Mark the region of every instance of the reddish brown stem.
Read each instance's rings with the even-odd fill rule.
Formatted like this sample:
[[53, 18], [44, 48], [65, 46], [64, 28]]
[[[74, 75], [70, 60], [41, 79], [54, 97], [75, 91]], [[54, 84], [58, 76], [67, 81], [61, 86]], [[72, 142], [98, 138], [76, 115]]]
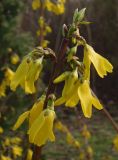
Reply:
[[[69, 40], [64, 38], [62, 41], [61, 47], [60, 47], [58, 56], [57, 57], [57, 61], [55, 62], [54, 63], [52, 70], [51, 76], [49, 81], [48, 90], [47, 88], [46, 98], [44, 104], [44, 110], [47, 106], [47, 101], [48, 97], [50, 94], [55, 92], [56, 86], [53, 82], [53, 81], [59, 74], [62, 68], [64, 61], [65, 54], [67, 49], [68, 43]], [[41, 147], [35, 146], [34, 145], [34, 150], [32, 160], [41, 160], [42, 145]]]
[[109, 120], [113, 126], [117, 133], [118, 133], [118, 126], [114, 120], [113, 119], [109, 112], [104, 108], [103, 108], [102, 112], [103, 110], [103, 112]]
[[[103, 106], [102, 112], [103, 110], [103, 112], [111, 123], [118, 134], [118, 126], [116, 122], [114, 120], [110, 114], [105, 108], [103, 104], [101, 103]], [[91, 90], [92, 94], [97, 98], [96, 94]]]

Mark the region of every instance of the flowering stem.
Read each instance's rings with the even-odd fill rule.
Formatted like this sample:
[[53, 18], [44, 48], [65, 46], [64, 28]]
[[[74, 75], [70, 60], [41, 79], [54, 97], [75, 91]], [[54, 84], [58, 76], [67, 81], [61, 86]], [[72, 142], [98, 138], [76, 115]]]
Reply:
[[[49, 82], [48, 89], [47, 88], [46, 98], [44, 104], [44, 110], [47, 106], [47, 104], [49, 95], [55, 92], [56, 86], [53, 82], [53, 81], [59, 74], [63, 66], [65, 54], [66, 52], [69, 40], [65, 38], [62, 40], [62, 41], [59, 51], [58, 56], [57, 54], [57, 59], [54, 63], [52, 70], [51, 75]], [[41, 156], [42, 148], [44, 146], [38, 147], [39, 146], [34, 146], [34, 148], [32, 160], [41, 160]]]

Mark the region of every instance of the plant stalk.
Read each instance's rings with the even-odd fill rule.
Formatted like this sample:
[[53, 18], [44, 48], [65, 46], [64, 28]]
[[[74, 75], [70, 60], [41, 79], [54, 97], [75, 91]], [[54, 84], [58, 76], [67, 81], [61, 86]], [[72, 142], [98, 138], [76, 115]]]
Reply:
[[[55, 92], [56, 86], [53, 82], [53, 81], [59, 74], [62, 68], [64, 63], [65, 55], [67, 48], [69, 40], [65, 38], [63, 38], [60, 49], [59, 48], [59, 52], [57, 56], [57, 60], [54, 62], [52, 70], [51, 75], [49, 82], [48, 89], [47, 88], [46, 98], [44, 104], [44, 109], [46, 109], [48, 100], [48, 96], [53, 93]], [[34, 146], [32, 160], [41, 160], [41, 155], [43, 146], [37, 147], [39, 146]]]

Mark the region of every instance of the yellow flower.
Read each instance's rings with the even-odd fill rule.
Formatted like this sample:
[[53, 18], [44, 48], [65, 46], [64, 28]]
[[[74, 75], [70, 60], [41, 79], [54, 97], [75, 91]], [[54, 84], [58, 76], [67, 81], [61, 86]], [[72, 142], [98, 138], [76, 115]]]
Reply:
[[43, 96], [36, 101], [38, 102], [35, 102], [35, 103], [31, 109], [30, 111], [29, 118], [29, 125], [31, 126], [38, 116], [39, 116], [43, 109], [45, 96]]
[[103, 107], [97, 98], [92, 95], [91, 90], [89, 86], [89, 82], [85, 80], [85, 81], [78, 86], [78, 94], [81, 104], [83, 112], [85, 117], [90, 118], [92, 114], [92, 105], [99, 110], [101, 110]]
[[4, 79], [0, 85], [0, 97], [3, 97], [1, 96], [5, 97], [6, 95], [5, 91], [6, 91], [7, 84], [5, 80]]
[[93, 150], [91, 146], [87, 146], [87, 152], [91, 158], [93, 155]]
[[80, 160], [85, 160], [86, 158], [85, 152], [81, 151], [78, 158]]
[[60, 15], [58, 14], [63, 14], [65, 10], [65, 8], [63, 4], [57, 4], [54, 11], [55, 11], [55, 14]]
[[24, 88], [25, 87], [25, 83], [27, 72], [28, 72], [31, 65], [31, 60], [27, 59], [30, 58], [26, 56], [25, 58], [24, 56], [24, 58], [19, 66], [16, 71], [12, 81], [10, 85], [11, 89], [14, 91], [15, 91], [17, 86], [19, 85], [23, 87]]
[[33, 151], [30, 149], [28, 149], [26, 160], [32, 160]]
[[13, 130], [15, 130], [20, 127], [20, 126], [24, 121], [27, 118], [29, 118], [29, 132], [28, 130], [29, 137], [29, 141], [34, 144], [40, 146], [46, 143], [47, 140], [54, 141], [55, 139], [55, 137], [52, 130], [53, 128], [53, 122], [55, 117], [55, 113], [54, 111], [49, 109], [44, 109], [46, 110], [42, 111], [45, 97], [43, 95], [42, 99], [41, 99], [35, 103], [30, 111], [27, 111], [22, 114], [21, 114], [13, 128]]
[[2, 127], [0, 127], [0, 133], [1, 135], [4, 131]]
[[36, 10], [40, 8], [41, 4], [40, 0], [33, 0], [32, 2], [32, 6], [33, 10]]
[[7, 87], [9, 87], [14, 75], [14, 72], [9, 68], [5, 68], [4, 77], [4, 78], [1, 83], [0, 86], [0, 97], [3, 96], [3, 97], [6, 96], [6, 92], [5, 94]]
[[79, 103], [79, 99], [78, 90], [77, 91], [78, 87], [78, 83], [79, 85], [80, 83], [78, 80], [73, 87], [71, 91], [71, 92], [70, 96], [66, 99], [65, 106], [68, 107], [74, 107]]
[[79, 141], [76, 140], [68, 129], [64, 124], [61, 123], [63, 122], [57, 121], [56, 120], [54, 127], [60, 131], [61, 131], [66, 134], [66, 139], [67, 143], [68, 143], [74, 147], [79, 148], [80, 148], [80, 144]]
[[56, 106], [60, 105], [64, 103], [69, 99], [70, 99], [72, 95], [75, 95], [73, 94], [74, 90], [73, 89], [75, 85], [76, 80], [77, 82], [78, 76], [77, 68], [71, 72], [65, 72], [58, 77], [54, 80], [54, 83], [58, 83], [64, 81], [65, 79], [65, 83], [62, 93], [62, 97], [56, 100], [55, 102], [55, 106]]
[[50, 42], [47, 40], [43, 40], [41, 45], [42, 45], [43, 48], [46, 48]]
[[35, 92], [36, 90], [34, 84], [35, 82], [38, 78], [42, 68], [42, 63], [43, 57], [39, 58], [40, 59], [34, 60], [32, 59], [27, 56], [23, 59], [22, 63], [21, 63], [16, 71], [16, 72], [11, 82], [10, 86], [13, 91], [17, 90], [16, 89], [19, 85], [24, 89], [26, 93], [30, 93], [31, 94]]
[[40, 114], [43, 109], [43, 107], [45, 96], [44, 95], [40, 97], [36, 102], [37, 103], [34, 103], [33, 107], [28, 111], [25, 112], [21, 114], [13, 127], [13, 131], [14, 130], [18, 129], [25, 120], [25, 119], [29, 118], [29, 126], [33, 125], [32, 124]]
[[53, 122], [55, 117], [55, 113], [54, 111], [49, 109], [44, 109], [46, 110], [42, 111], [38, 118], [36, 119], [30, 128], [28, 132], [29, 136], [29, 139], [30, 143], [33, 143], [38, 146], [41, 146], [45, 144], [47, 140], [54, 141], [55, 141], [55, 137], [53, 133]]
[[14, 73], [10, 68], [6, 68], [5, 73], [5, 77], [9, 82], [9, 84], [12, 80], [14, 75]]
[[14, 54], [12, 55], [10, 61], [11, 59], [11, 63], [15, 65], [16, 64], [20, 61], [20, 59], [18, 55], [19, 54]]
[[46, 27], [46, 31], [47, 33], [51, 33], [52, 31], [51, 27], [47, 25]]
[[17, 137], [12, 137], [10, 140], [12, 144], [17, 144], [18, 146], [21, 142], [22, 141], [21, 138]]
[[118, 136], [117, 134], [113, 140], [114, 147], [117, 152], [118, 152]]
[[36, 90], [34, 84], [35, 81], [37, 80], [42, 69], [42, 58], [39, 59], [33, 62], [32, 63], [26, 76], [25, 85], [25, 89], [27, 93], [34, 93]]
[[82, 82], [81, 83], [79, 79], [78, 81], [78, 74], [77, 70], [72, 71], [74, 72], [66, 72], [61, 75], [54, 80], [54, 83], [57, 83], [62, 81], [65, 80], [65, 85], [62, 92], [62, 97], [56, 100], [55, 102], [55, 106], [61, 105], [61, 104], [65, 103], [65, 106], [71, 107], [75, 107], [78, 103], [80, 101], [82, 108], [83, 112], [85, 116], [86, 117], [90, 118], [92, 114], [92, 105], [96, 108], [100, 110], [103, 108], [98, 99], [92, 95], [91, 90], [89, 86], [89, 81], [85, 80]]
[[61, 121], [56, 121], [54, 125], [55, 128], [61, 131], [66, 133], [68, 131], [67, 127], [60, 122]]
[[4, 148], [6, 146], [10, 146], [11, 145], [10, 142], [10, 138], [8, 137], [6, 137], [4, 142], [3, 143]]
[[1, 155], [0, 158], [0, 160], [13, 160], [11, 158], [7, 156]]
[[12, 152], [15, 158], [19, 156], [22, 156], [22, 151], [24, 150], [20, 147], [16, 145], [12, 146]]
[[74, 147], [80, 148], [80, 144], [79, 141], [75, 140], [71, 133], [67, 133], [66, 139], [68, 144], [72, 145]]
[[88, 130], [86, 125], [84, 125], [82, 131], [82, 137], [83, 135], [86, 139], [90, 139], [91, 135], [89, 131]]
[[53, 6], [54, 4], [49, 0], [45, 0], [45, 4], [44, 4], [48, 11], [52, 11]]
[[13, 131], [14, 130], [18, 129], [25, 120], [27, 118], [28, 118], [30, 111], [28, 111], [24, 112], [23, 114], [21, 114], [13, 127]]
[[87, 44], [85, 46], [84, 53], [85, 69], [86, 67], [85, 72], [86, 77], [85, 75], [86, 79], [88, 75], [89, 78], [90, 74], [90, 65], [92, 62], [98, 74], [101, 78], [104, 78], [105, 75], [107, 75], [107, 72], [111, 73], [113, 69], [113, 67], [109, 61], [107, 59], [95, 52], [93, 48]]

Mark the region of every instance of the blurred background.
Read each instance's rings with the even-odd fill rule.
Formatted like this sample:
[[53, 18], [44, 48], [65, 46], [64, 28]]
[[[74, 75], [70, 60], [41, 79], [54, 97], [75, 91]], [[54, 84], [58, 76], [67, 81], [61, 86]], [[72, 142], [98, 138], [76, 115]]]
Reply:
[[[47, 7], [42, 7], [39, 0], [19, 0], [21, 1], [13, 0], [1, 0], [0, 3], [0, 128], [0, 156], [8, 157], [12, 159], [20, 159], [30, 152], [28, 148], [32, 149], [27, 142], [25, 133], [26, 125], [24, 125], [15, 134], [11, 129], [17, 118], [23, 111], [32, 106], [34, 99], [32, 95], [25, 95], [23, 91], [20, 88], [15, 92], [10, 91], [9, 87], [9, 79], [6, 75], [6, 71], [9, 69], [15, 71], [23, 57], [35, 47], [41, 45], [44, 47], [49, 47], [57, 53], [59, 48], [62, 37], [62, 26], [64, 23], [68, 25], [72, 22], [73, 13], [76, 8], [81, 9], [86, 7], [86, 15], [85, 19], [93, 23], [86, 25], [81, 25], [80, 32], [83, 37], [87, 40], [88, 44], [92, 45], [96, 52], [100, 53], [110, 61], [114, 67], [113, 73], [102, 79], [97, 76], [96, 72], [92, 67], [92, 88], [103, 103], [114, 119], [118, 124], [118, 109], [117, 111], [118, 103], [118, 43], [117, 45], [118, 37], [118, 0], [105, 0], [107, 1], [99, 0], [62, 0], [62, 5], [53, 10], [47, 4]], [[44, 148], [42, 159], [57, 160], [93, 160], [118, 160], [118, 139], [113, 139], [118, 135], [103, 113], [94, 111], [94, 115], [90, 120], [81, 118], [82, 114], [80, 110], [80, 116], [75, 115], [75, 111], [64, 109], [62, 110], [58, 109], [58, 115], [69, 129], [79, 143], [82, 143], [82, 147], [74, 147], [70, 141], [70, 144], [66, 134], [67, 142], [65, 139], [65, 133], [56, 130], [57, 137], [56, 143], [47, 145]], [[42, 80], [40, 79], [39, 95], [41, 94], [48, 82], [51, 69], [50, 64], [46, 64], [42, 74]], [[10, 140], [15, 137], [20, 139], [18, 143]], [[57, 0], [50, 0], [55, 6], [58, 5]], [[25, 139], [26, 143], [22, 143], [22, 139]], [[81, 48], [78, 48], [78, 52], [81, 51]], [[10, 147], [13, 143], [14, 148]], [[0, 160], [11, 160], [9, 159], [1, 159]], [[26, 150], [23, 150], [24, 146]], [[87, 135], [89, 135], [87, 139]]]

